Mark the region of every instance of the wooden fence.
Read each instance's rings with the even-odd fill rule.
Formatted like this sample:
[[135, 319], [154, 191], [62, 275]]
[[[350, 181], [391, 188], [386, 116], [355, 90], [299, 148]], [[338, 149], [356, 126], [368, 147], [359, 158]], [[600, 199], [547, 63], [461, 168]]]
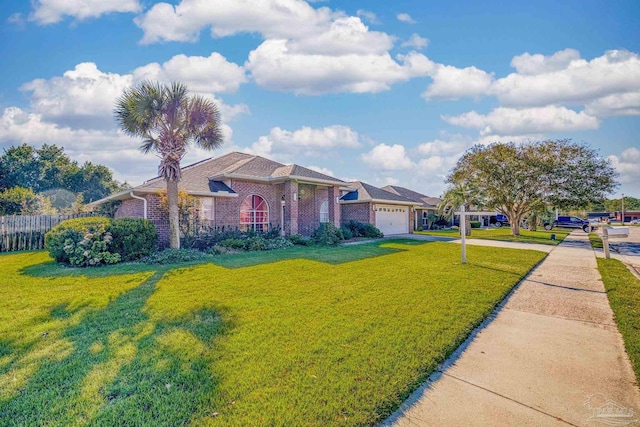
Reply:
[[6, 252], [26, 250], [33, 250], [44, 249], [44, 236], [49, 230], [62, 221], [69, 219], [93, 215], [90, 213], [81, 213], [83, 214], [65, 215], [30, 215], [0, 216], [0, 252]]

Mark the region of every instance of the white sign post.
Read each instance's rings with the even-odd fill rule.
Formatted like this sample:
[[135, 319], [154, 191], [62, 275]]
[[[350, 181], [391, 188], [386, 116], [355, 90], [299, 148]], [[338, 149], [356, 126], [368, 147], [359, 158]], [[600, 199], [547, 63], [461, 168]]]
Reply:
[[463, 204], [459, 212], [454, 212], [455, 215], [459, 215], [460, 217], [461, 244], [462, 248], [462, 264], [466, 264], [466, 216], [474, 215], [489, 216], [494, 216], [498, 214], [497, 212], [475, 211], [466, 212], [465, 206]]

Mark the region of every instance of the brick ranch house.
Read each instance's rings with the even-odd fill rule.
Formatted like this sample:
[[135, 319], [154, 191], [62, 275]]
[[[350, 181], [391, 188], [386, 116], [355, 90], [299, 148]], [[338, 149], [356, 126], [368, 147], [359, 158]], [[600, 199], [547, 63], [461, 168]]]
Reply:
[[[237, 152], [233, 152], [216, 158], [212, 158], [183, 167], [179, 189], [199, 199], [198, 216], [202, 222], [213, 228], [238, 228], [244, 231], [248, 230], [265, 231], [273, 227], [281, 229], [284, 235], [298, 234], [309, 236], [322, 222], [332, 222], [336, 227], [351, 220], [373, 224], [387, 235], [411, 232], [416, 209], [421, 204], [400, 195], [360, 182], [349, 183], [295, 164], [286, 165], [258, 156]], [[168, 241], [168, 215], [161, 205], [160, 193], [166, 189], [164, 178], [156, 177], [134, 188], [117, 193], [91, 204], [93, 206], [116, 200], [121, 202], [115, 213], [115, 217], [137, 217], [146, 218], [156, 223], [162, 244]]]
[[419, 205], [415, 207], [416, 214], [414, 217], [414, 230], [418, 230], [420, 228], [427, 229], [429, 225], [428, 217], [432, 214], [437, 216], [438, 205], [441, 201], [441, 198], [431, 197], [425, 195], [403, 187], [392, 185], [388, 185], [382, 188], [383, 190], [391, 192], [404, 197], [415, 202], [419, 203]]

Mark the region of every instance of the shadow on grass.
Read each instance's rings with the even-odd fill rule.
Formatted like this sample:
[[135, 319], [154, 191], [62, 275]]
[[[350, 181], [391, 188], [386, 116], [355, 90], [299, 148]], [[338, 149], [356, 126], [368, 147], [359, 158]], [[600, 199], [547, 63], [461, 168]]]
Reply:
[[[141, 285], [119, 296], [104, 309], [89, 313], [78, 324], [67, 329], [62, 337], [71, 344], [71, 353], [63, 357], [41, 360], [37, 370], [17, 395], [0, 399], [0, 425], [73, 425], [87, 422], [102, 425], [183, 425], [212, 397], [217, 387], [209, 369], [211, 361], [207, 349], [214, 338], [223, 332], [223, 322], [216, 312], [205, 310], [190, 314], [188, 318], [176, 321], [153, 323], [142, 308], [163, 274], [158, 272]], [[30, 349], [21, 349], [24, 357], [18, 357], [4, 369], [20, 369], [19, 363], [33, 363], [37, 355], [28, 353]], [[51, 311], [51, 317], [66, 316], [64, 306], [58, 306]], [[0, 346], [0, 354], [13, 350], [10, 343], [3, 342]]]
[[389, 244], [398, 244], [410, 246], [430, 243], [430, 241], [419, 241], [408, 239], [395, 239], [350, 246], [327, 247], [319, 246], [298, 247], [268, 251], [244, 252], [234, 254], [214, 255], [194, 261], [163, 265], [132, 262], [113, 265], [84, 268], [78, 268], [61, 265], [53, 261], [29, 266], [21, 270], [22, 274], [34, 277], [84, 276], [93, 278], [153, 271], [157, 273], [163, 273], [173, 269], [182, 268], [211, 263], [223, 267], [233, 269], [259, 265], [294, 259], [306, 259], [331, 264], [338, 264], [382, 256], [403, 251], [403, 249], [395, 247], [389, 247]]

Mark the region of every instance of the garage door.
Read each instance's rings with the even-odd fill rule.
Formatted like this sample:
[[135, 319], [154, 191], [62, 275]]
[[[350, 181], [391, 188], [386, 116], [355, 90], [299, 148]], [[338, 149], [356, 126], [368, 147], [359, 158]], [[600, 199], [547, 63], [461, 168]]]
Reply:
[[404, 206], [382, 205], [376, 205], [376, 227], [385, 235], [403, 234], [409, 232], [409, 223], [408, 219], [409, 215], [408, 211], [409, 207]]

